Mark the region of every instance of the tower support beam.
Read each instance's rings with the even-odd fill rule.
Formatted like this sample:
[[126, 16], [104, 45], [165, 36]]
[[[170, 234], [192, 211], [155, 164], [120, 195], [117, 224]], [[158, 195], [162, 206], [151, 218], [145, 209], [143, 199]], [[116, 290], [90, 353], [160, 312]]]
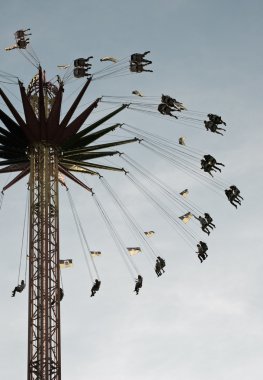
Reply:
[[30, 153], [30, 237], [29, 260], [29, 308], [28, 331], [28, 380], [61, 380], [60, 322], [60, 281], [59, 258], [59, 235], [58, 190], [58, 153], [56, 149], [50, 145], [43, 142], [31, 146]]

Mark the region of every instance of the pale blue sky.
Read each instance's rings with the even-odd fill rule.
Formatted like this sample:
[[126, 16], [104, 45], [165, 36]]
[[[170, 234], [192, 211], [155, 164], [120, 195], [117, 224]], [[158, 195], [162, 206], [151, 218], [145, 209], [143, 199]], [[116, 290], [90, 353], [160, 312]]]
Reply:
[[[35, 69], [15, 51], [6, 54], [3, 48], [13, 43], [13, 32], [22, 27], [32, 27], [31, 42], [49, 76], [56, 75], [56, 64], [71, 62], [77, 56], [93, 55], [97, 60], [104, 55], [112, 55], [121, 58], [140, 51], [151, 50], [154, 73], [96, 81], [87, 93], [86, 103], [101, 95], [128, 95], [136, 88], [152, 96], [167, 93], [185, 102], [190, 109], [219, 113], [227, 122], [227, 132], [224, 138], [146, 115], [125, 112], [116, 118], [116, 122], [126, 122], [159, 133], [163, 132], [175, 140], [181, 135], [185, 135], [190, 145], [213, 154], [227, 164], [222, 177], [230, 179], [240, 187], [245, 199], [243, 206], [236, 211], [226, 200], [190, 178], [186, 178], [172, 167], [136, 147], [126, 147], [129, 154], [144, 162], [174, 188], [190, 188], [193, 201], [209, 211], [214, 217], [217, 227], [209, 239], [209, 259], [201, 266], [191, 250], [147, 202], [117, 173], [109, 176], [109, 181], [141, 223], [150, 227], [153, 220], [158, 230], [154, 243], [168, 262], [167, 273], [157, 280], [145, 260], [138, 259], [144, 275], [144, 286], [138, 298], [132, 293], [133, 284], [89, 196], [82, 190], [71, 184], [72, 193], [87, 232], [87, 238], [92, 246], [100, 246], [105, 255], [98, 262], [103, 286], [94, 300], [89, 297], [90, 286], [79, 243], [64, 193], [61, 188], [61, 256], [74, 258], [75, 269], [63, 272], [65, 296], [62, 305], [62, 350], [63, 380], [105, 380], [248, 380], [261, 380], [263, 375], [262, 292], [262, 209], [260, 198], [263, 189], [262, 176], [262, 61], [262, 27], [263, 1], [146, 0], [122, 1], [11, 1], [1, 4], [0, 49], [0, 70], [18, 74], [25, 83], [35, 74]], [[10, 298], [12, 288], [16, 285], [25, 198], [25, 183], [18, 185], [6, 193], [0, 217], [2, 264], [0, 269], [1, 303], [1, 317], [0, 379], [26, 378], [27, 332], [27, 294], [23, 293], [14, 299]], [[112, 213], [112, 217], [121, 231], [123, 221], [106, 196], [105, 203]], [[102, 190], [98, 187], [98, 193], [103, 196]], [[4, 180], [0, 177], [1, 188]]]

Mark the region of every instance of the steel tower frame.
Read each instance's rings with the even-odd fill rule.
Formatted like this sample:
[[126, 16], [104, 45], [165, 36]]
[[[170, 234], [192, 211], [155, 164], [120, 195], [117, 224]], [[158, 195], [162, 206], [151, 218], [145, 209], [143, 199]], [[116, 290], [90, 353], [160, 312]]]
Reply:
[[61, 355], [60, 332], [60, 282], [59, 259], [59, 218], [58, 195], [58, 156], [57, 149], [48, 144], [40, 143], [33, 146], [30, 151], [30, 179], [29, 183], [30, 189], [30, 223], [29, 268], [29, 291], [28, 332], [28, 380], [61, 380]]

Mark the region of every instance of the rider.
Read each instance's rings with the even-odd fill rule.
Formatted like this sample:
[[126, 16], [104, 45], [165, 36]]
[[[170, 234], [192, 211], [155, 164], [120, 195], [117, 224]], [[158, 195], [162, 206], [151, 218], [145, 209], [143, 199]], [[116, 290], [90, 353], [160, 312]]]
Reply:
[[201, 245], [199, 244], [197, 244], [197, 247], [198, 251], [196, 252], [198, 255], [198, 257], [201, 263], [206, 259], [208, 255], [206, 253], [203, 249]]
[[221, 116], [220, 116], [213, 114], [209, 114], [207, 115], [209, 119], [209, 120], [215, 123], [216, 124], [222, 124], [226, 126], [226, 123], [222, 120]]
[[12, 292], [12, 297], [15, 297], [16, 292], [20, 293], [25, 289], [26, 285], [24, 280], [21, 280], [21, 284], [16, 286]]
[[211, 165], [215, 165], [217, 162], [215, 158], [209, 154], [207, 154], [203, 156], [205, 160], [211, 164]]
[[93, 297], [99, 289], [101, 284], [101, 283], [102, 282], [97, 279], [95, 279], [95, 281], [91, 289], [91, 297]]
[[88, 77], [92, 75], [88, 73], [88, 69], [90, 68], [80, 67], [75, 67], [73, 71], [74, 77], [79, 78], [81, 78], [86, 76]]
[[205, 120], [204, 122], [206, 130], [208, 131], [209, 130], [214, 133], [215, 133], [219, 134], [223, 136], [224, 135], [220, 132], [218, 131], [221, 130], [226, 131], [226, 129], [218, 127], [219, 126], [212, 121], [207, 121]]
[[28, 36], [33, 34], [31, 33], [26, 33], [31, 30], [30, 29], [30, 28], [26, 29], [22, 29], [15, 32], [15, 38], [18, 39], [23, 39]]
[[[59, 302], [61, 302], [64, 297], [64, 292], [62, 288], [60, 288], [59, 293]], [[51, 305], [54, 305], [56, 301], [56, 297], [52, 300]]]
[[233, 202], [239, 203], [237, 204], [241, 205], [240, 199], [239, 201], [237, 197], [233, 192], [234, 191], [230, 189], [226, 189], [225, 192], [226, 195], [231, 204], [236, 208], [237, 208], [237, 205]]
[[143, 281], [143, 277], [140, 275], [138, 275], [138, 278], [137, 278], [134, 291], [136, 292], [136, 295], [138, 295], [139, 291], [142, 286]]
[[74, 60], [74, 67], [84, 67], [89, 68], [93, 65], [87, 62], [94, 57], [92, 56], [87, 57], [89, 58], [78, 58]]
[[171, 113], [174, 111], [175, 111], [175, 110], [171, 108], [171, 107], [164, 103], [160, 103], [158, 106], [158, 110], [161, 114], [166, 115], [168, 115], [176, 118], [177, 119], [179, 118]]
[[161, 267], [162, 273], [164, 273], [165, 272], [163, 268], [166, 266], [166, 263], [164, 259], [159, 256], [156, 258], [159, 260]]
[[206, 163], [212, 167], [212, 168], [220, 171], [221, 173], [221, 169], [216, 166], [216, 165], [225, 166], [224, 164], [217, 162], [215, 158], [209, 154], [208, 155], [204, 155], [204, 159]]
[[165, 260], [159, 256], [158, 256], [156, 260], [155, 271], [157, 275], [157, 276], [161, 276], [164, 272], [165, 274], [164, 268], [166, 265]]
[[153, 72], [153, 70], [144, 69], [145, 66], [149, 64], [147, 63], [148, 64], [136, 63], [132, 63], [131, 61], [130, 66], [130, 71], [133, 72], [139, 73], [144, 72]]
[[201, 241], [199, 241], [199, 245], [200, 245], [203, 251], [205, 257], [207, 257], [208, 256], [206, 252], [207, 252], [208, 248], [207, 244], [205, 242]]
[[150, 51], [147, 51], [143, 53], [134, 53], [131, 55], [131, 59], [130, 60], [131, 64], [140, 64], [144, 62], [147, 64], [151, 64], [153, 62], [144, 58], [146, 55], [150, 53]]
[[158, 259], [156, 261], [155, 267], [155, 271], [158, 277], [162, 275], [161, 269], [161, 265]]
[[235, 196], [236, 199], [243, 199], [241, 200], [245, 199], [240, 195], [240, 191], [235, 185], [231, 185], [230, 188]]
[[216, 228], [216, 226], [212, 223], [213, 221], [212, 217], [207, 213], [204, 213], [204, 216], [207, 221], [207, 227], [209, 227], [213, 229], [214, 228]]
[[216, 171], [212, 166], [209, 162], [208, 164], [204, 159], [201, 159], [201, 169], [202, 169], [206, 172], [207, 172], [213, 177], [212, 173], [210, 172], [212, 171]]
[[21, 39], [17, 40], [17, 47], [20, 49], [26, 49], [26, 48], [29, 43], [29, 38], [25, 39]]
[[192, 215], [196, 218], [195, 219], [199, 220], [199, 221], [201, 225], [201, 229], [206, 233], [207, 233], [209, 236], [210, 232], [207, 227], [208, 227], [208, 224], [206, 219], [201, 216], [197, 217], [194, 215]]
[[169, 106], [174, 108], [178, 111], [180, 112], [185, 109], [185, 108], [182, 103], [177, 101], [177, 100], [173, 98], [168, 95], [164, 95], [162, 94], [161, 98], [161, 102], [164, 103]]

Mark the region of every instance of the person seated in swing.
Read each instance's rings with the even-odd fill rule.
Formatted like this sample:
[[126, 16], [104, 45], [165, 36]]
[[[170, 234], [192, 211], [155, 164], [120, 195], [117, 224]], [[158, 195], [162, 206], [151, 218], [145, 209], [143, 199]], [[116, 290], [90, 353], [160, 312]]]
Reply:
[[25, 289], [26, 285], [24, 280], [21, 280], [21, 284], [16, 286], [12, 292], [12, 297], [15, 297], [16, 292], [20, 293]]
[[219, 132], [219, 130], [227, 131], [226, 130], [226, 129], [218, 127], [219, 126], [212, 121], [207, 121], [205, 120], [204, 122], [206, 130], [208, 131], [209, 130], [214, 133], [219, 134], [223, 136], [223, 133]]
[[202, 231], [208, 234], [209, 236], [210, 232], [207, 227], [208, 227], [208, 224], [206, 219], [201, 216], [197, 217], [194, 215], [193, 215], [195, 219], [199, 220], [199, 223], [200, 221]]
[[166, 266], [165, 260], [159, 256], [158, 256], [156, 260], [155, 269], [155, 271], [158, 277], [160, 276], [165, 272], [163, 268]]
[[203, 172], [206, 172], [213, 177], [214, 177], [211, 172], [212, 171], [216, 171], [212, 166], [209, 162], [208, 164], [204, 159], [201, 159], [201, 169], [205, 171]]
[[130, 71], [133, 72], [139, 73], [144, 72], [153, 72], [153, 70], [150, 70], [143, 68], [149, 64], [149, 63], [144, 64], [140, 63], [130, 63]]
[[74, 60], [74, 67], [80, 67], [91, 68], [92, 64], [89, 64], [88, 61], [94, 57], [92, 56], [91, 56], [87, 58], [79, 58]]
[[170, 107], [175, 108], [178, 112], [182, 112], [180, 111], [185, 110], [184, 104], [180, 102], [173, 98], [168, 95], [164, 95], [162, 94], [161, 98], [161, 102], [165, 104]]
[[212, 229], [217, 227], [212, 223], [213, 221], [212, 217], [207, 213], [204, 213], [204, 216], [207, 222], [207, 227], [210, 227]]
[[213, 114], [208, 114], [207, 117], [208, 117], [210, 121], [214, 122], [216, 124], [222, 124], [226, 126], [226, 123], [222, 120], [221, 116], [220, 116]]
[[144, 58], [146, 55], [150, 53], [150, 51], [147, 51], [143, 53], [134, 53], [131, 55], [130, 62], [136, 64], [145, 63], [150, 64], [153, 62]]
[[198, 255], [198, 257], [201, 263], [208, 257], [207, 253], [205, 252], [200, 244], [197, 244], [197, 247], [198, 251], [196, 252]]
[[243, 198], [240, 194], [240, 190], [234, 185], [232, 185], [228, 188], [230, 189], [226, 189], [225, 192], [226, 195], [231, 204], [235, 206], [237, 209], [237, 204], [236, 206], [235, 202], [240, 205], [241, 205], [241, 200], [243, 200]]
[[61, 302], [64, 297], [64, 292], [62, 288], [60, 288], [60, 297], [59, 301]]
[[164, 259], [159, 256], [157, 258], [160, 264], [160, 266], [162, 273], [166, 272], [164, 270], [165, 265], [166, 267], [166, 263]]
[[[217, 170], [221, 172], [221, 169], [215, 165], [225, 166], [224, 164], [217, 162], [215, 158], [212, 156], [208, 154], [209, 155], [204, 155], [202, 160], [201, 161], [201, 167], [204, 171], [208, 171], [212, 177], [211, 170], [216, 171], [218, 171]], [[204, 170], [207, 169], [209, 170]]]
[[160, 103], [158, 106], [158, 110], [162, 115], [166, 115], [174, 117], [177, 119], [179, 118], [177, 116], [172, 114], [172, 112], [177, 111], [173, 109], [169, 106], [163, 103]]
[[139, 293], [140, 288], [142, 288], [143, 278], [141, 275], [138, 275], [138, 277], [136, 281], [134, 292], [136, 292], [136, 295], [140, 294]]
[[208, 248], [207, 244], [205, 242], [201, 241], [199, 241], [199, 245], [200, 245], [203, 251], [204, 256], [207, 257], [208, 256], [206, 252], [207, 252]]
[[231, 185], [230, 188], [235, 196], [236, 199], [240, 200], [244, 200], [244, 198], [240, 195], [240, 191], [235, 185]]
[[19, 39], [17, 42], [17, 47], [20, 49], [26, 49], [26, 48], [29, 43], [29, 38], [25, 39]]
[[100, 288], [101, 283], [102, 282], [97, 279], [95, 279], [95, 281], [91, 289], [91, 296], [89, 297], [93, 297]]
[[30, 28], [27, 29], [22, 29], [15, 32], [15, 38], [18, 39], [26, 39], [24, 38], [30, 35], [32, 35], [32, 33], [26, 33], [30, 31]]
[[[59, 293], [59, 302], [61, 302], [64, 297], [64, 292], [62, 288], [60, 288]], [[51, 305], [54, 305], [57, 300], [57, 297], [56, 297], [52, 300]]]
[[161, 265], [157, 257], [155, 267], [155, 271], [158, 277], [162, 275], [161, 269]]
[[214, 157], [209, 154], [208, 155], [204, 155], [204, 157], [205, 161], [211, 165], [212, 165], [212, 167], [221, 172], [221, 169], [216, 167], [216, 165], [224, 166], [224, 167], [226, 166], [222, 163], [217, 162], [217, 161]]
[[236, 206], [235, 202], [239, 204], [240, 206], [241, 204], [241, 202], [233, 192], [234, 191], [230, 189], [226, 189], [225, 192], [226, 195], [230, 203], [237, 209], [237, 204]]
[[92, 75], [88, 73], [88, 69], [90, 68], [80, 67], [75, 67], [73, 71], [74, 77], [79, 78], [81, 78], [86, 76], [88, 77]]
[[216, 163], [216, 159], [212, 156], [209, 154], [207, 154], [202, 157], [204, 158], [207, 163], [208, 161], [211, 165], [215, 165]]

